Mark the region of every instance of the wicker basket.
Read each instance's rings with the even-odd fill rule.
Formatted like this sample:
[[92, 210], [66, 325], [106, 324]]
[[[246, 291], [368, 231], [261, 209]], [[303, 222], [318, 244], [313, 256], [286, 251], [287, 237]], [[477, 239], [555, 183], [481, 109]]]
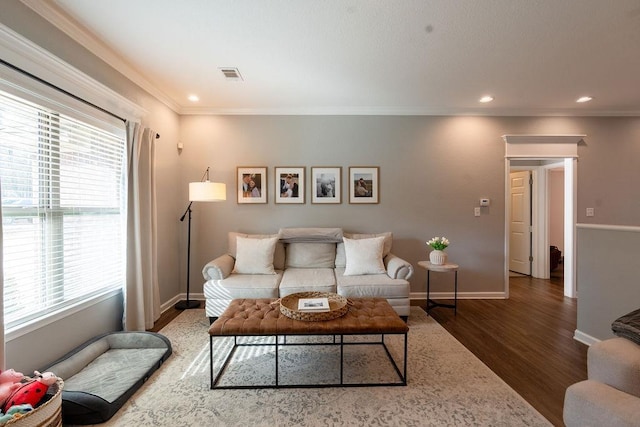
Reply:
[[47, 394], [52, 395], [50, 399], [22, 417], [11, 419], [4, 426], [21, 427], [62, 427], [62, 414], [61, 412], [63, 381], [62, 379], [58, 379], [57, 382], [50, 386]]
[[[344, 297], [334, 293], [324, 292], [301, 292], [288, 295], [279, 300], [281, 313], [288, 317], [296, 320], [309, 321], [325, 321], [335, 319], [342, 316], [348, 312], [350, 302]], [[328, 298], [330, 309], [328, 312], [310, 312], [298, 310], [298, 301], [302, 298], [324, 298]]]

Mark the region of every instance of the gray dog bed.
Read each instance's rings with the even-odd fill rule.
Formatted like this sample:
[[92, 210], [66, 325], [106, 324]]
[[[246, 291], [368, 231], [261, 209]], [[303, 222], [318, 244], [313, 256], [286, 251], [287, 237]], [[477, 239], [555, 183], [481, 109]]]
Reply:
[[65, 424], [92, 424], [105, 422], [113, 416], [119, 409], [170, 355], [172, 351], [170, 340], [160, 334], [148, 332], [113, 332], [96, 337], [75, 349], [43, 370], [52, 372], [64, 380], [64, 388], [62, 394], [62, 416]]

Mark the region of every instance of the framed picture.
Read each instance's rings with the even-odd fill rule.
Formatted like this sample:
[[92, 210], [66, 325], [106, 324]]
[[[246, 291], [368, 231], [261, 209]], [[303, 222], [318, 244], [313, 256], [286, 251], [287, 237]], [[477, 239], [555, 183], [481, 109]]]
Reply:
[[341, 204], [341, 179], [342, 167], [311, 167], [311, 184], [310, 188], [311, 194], [311, 199], [312, 203], [321, 204]]
[[349, 167], [349, 202], [355, 204], [374, 204], [379, 202], [379, 167]]
[[275, 203], [290, 204], [305, 204], [305, 167], [275, 167], [274, 191], [275, 197]]
[[267, 167], [237, 167], [237, 202], [244, 204], [254, 204], [267, 203]]

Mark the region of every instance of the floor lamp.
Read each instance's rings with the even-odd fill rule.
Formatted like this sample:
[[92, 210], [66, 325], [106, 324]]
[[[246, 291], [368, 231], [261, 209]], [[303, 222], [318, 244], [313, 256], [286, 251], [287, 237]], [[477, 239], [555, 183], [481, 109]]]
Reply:
[[182, 300], [175, 304], [175, 308], [179, 310], [198, 308], [200, 305], [200, 301], [190, 299], [190, 250], [192, 209], [191, 208], [193, 202], [214, 202], [226, 200], [226, 185], [222, 183], [209, 182], [209, 172], [210, 168], [208, 166], [200, 182], [189, 182], [189, 203], [187, 209], [180, 219], [182, 223], [188, 214], [188, 232], [187, 255], [187, 265], [186, 300]]

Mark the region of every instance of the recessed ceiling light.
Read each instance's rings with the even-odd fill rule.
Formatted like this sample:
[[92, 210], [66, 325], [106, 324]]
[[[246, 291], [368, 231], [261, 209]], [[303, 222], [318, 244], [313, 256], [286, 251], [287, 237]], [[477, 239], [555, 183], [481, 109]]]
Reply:
[[492, 101], [495, 99], [492, 96], [486, 95], [479, 99], [479, 102], [483, 103], [487, 103]]
[[582, 96], [576, 100], [576, 102], [581, 103], [588, 102], [592, 100], [593, 98], [589, 96]]
[[196, 95], [193, 94], [188, 96], [188, 100], [192, 102], [197, 102], [199, 101], [199, 97]]

